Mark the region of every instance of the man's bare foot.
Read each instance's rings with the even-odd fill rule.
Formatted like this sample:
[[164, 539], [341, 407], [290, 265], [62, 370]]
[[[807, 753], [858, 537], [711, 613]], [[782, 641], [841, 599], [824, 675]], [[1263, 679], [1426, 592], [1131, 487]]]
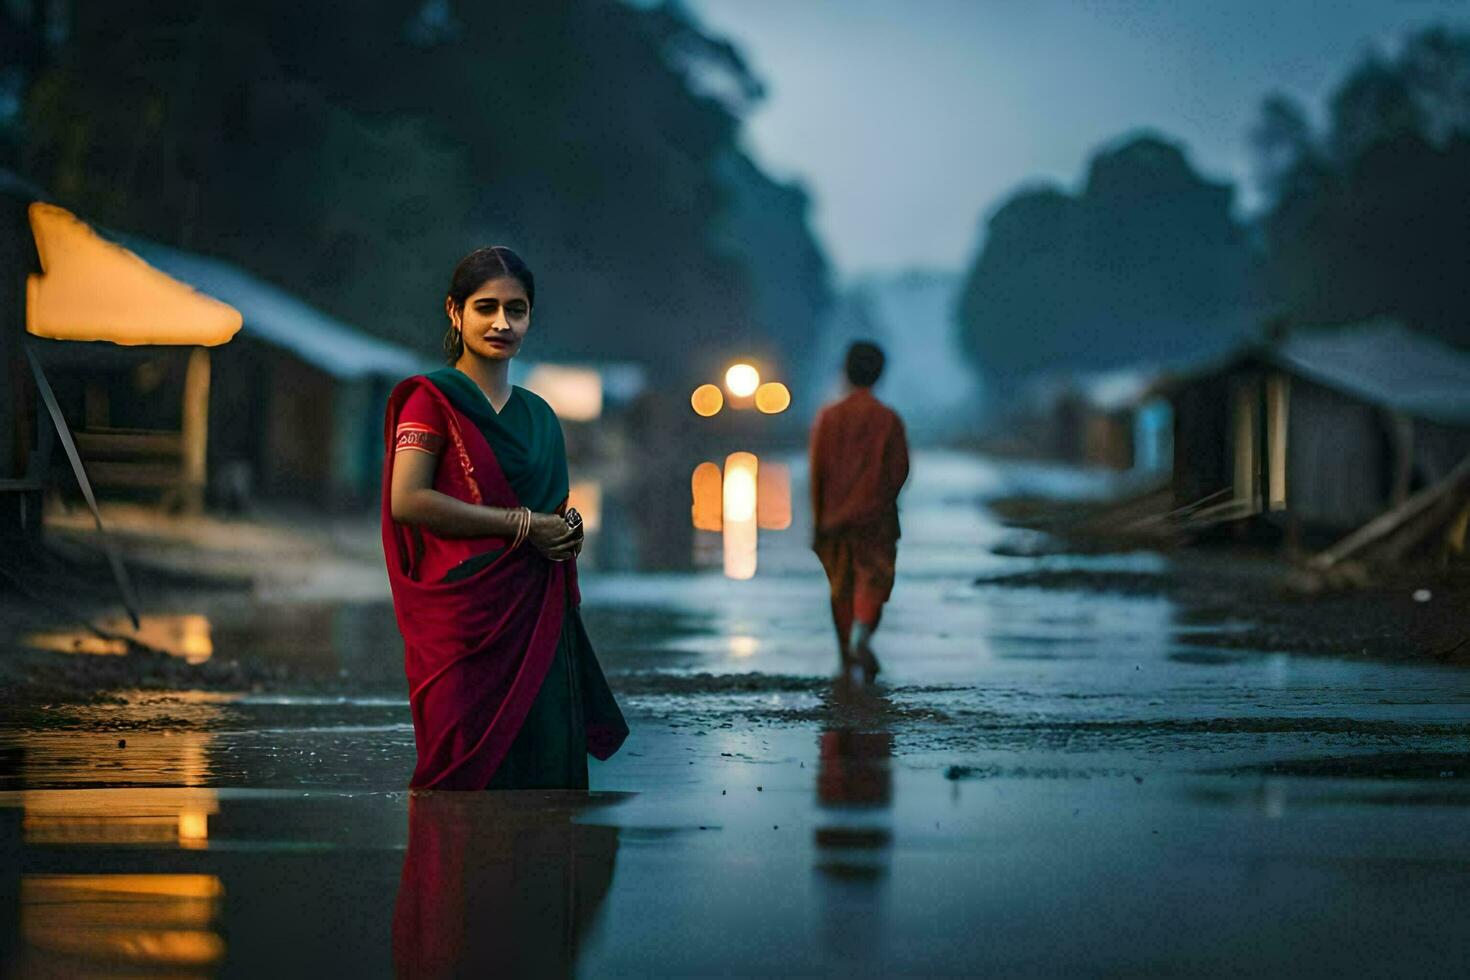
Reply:
[[865, 682], [871, 684], [882, 669], [869, 644], [865, 641], [854, 648], [852, 655], [853, 662], [862, 669]]

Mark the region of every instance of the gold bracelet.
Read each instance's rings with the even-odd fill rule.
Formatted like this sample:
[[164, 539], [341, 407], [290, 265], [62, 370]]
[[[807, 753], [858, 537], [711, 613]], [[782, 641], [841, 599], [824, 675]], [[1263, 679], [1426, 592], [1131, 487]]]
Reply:
[[513, 550], [523, 544], [528, 538], [533, 516], [529, 508], [522, 506], [519, 510], [518, 530], [515, 542], [512, 546]]
[[513, 551], [519, 547], [523, 540], [524, 534], [524, 524], [523, 507], [512, 508], [512, 532], [509, 536], [510, 542], [507, 550]]

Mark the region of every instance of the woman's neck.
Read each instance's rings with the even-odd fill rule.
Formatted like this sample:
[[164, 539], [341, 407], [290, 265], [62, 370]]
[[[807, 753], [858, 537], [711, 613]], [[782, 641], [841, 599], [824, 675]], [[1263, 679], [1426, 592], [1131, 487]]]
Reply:
[[473, 380], [484, 393], [498, 413], [510, 396], [512, 389], [509, 379], [509, 360], [491, 360], [474, 356], [467, 353], [456, 362], [455, 367]]

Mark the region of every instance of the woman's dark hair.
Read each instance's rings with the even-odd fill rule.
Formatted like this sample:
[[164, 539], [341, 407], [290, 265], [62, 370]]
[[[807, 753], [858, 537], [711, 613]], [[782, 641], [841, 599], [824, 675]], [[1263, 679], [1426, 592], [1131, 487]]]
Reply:
[[[448, 296], [455, 307], [461, 310], [469, 297], [487, 282], [497, 278], [508, 277], [517, 280], [526, 292], [529, 304], [534, 308], [535, 296], [534, 275], [518, 254], [506, 246], [497, 245], [478, 248], [467, 255], [458, 263], [452, 275]], [[454, 364], [463, 353], [463, 338], [451, 323], [444, 338], [443, 347], [449, 363]]]
[[845, 367], [848, 380], [854, 385], [860, 387], [870, 387], [876, 383], [882, 372], [885, 365], [885, 355], [877, 345], [866, 341], [858, 341], [851, 345], [847, 354]]

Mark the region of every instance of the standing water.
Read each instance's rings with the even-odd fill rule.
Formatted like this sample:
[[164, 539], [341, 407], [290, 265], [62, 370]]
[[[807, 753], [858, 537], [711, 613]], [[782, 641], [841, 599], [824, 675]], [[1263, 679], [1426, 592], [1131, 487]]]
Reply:
[[[992, 551], [1008, 534], [979, 504], [1009, 492], [1087, 492], [1074, 476], [954, 454], [918, 454], [904, 499], [898, 583], [875, 643], [885, 671], [871, 691], [835, 687], [836, 651], [821, 568], [809, 550], [800, 459], [718, 460], [721, 520], [752, 524], [733, 554], [693, 474], [695, 536], [685, 569], [648, 571], [613, 560], [619, 502], [603, 498], [583, 584], [586, 621], [634, 732], [619, 755], [593, 767], [591, 796], [536, 793], [409, 796], [413, 748], [392, 611], [384, 603], [159, 611], [154, 628], [186, 657], [250, 661], [268, 680], [227, 692], [134, 692], [12, 719], [0, 731], [0, 932], [8, 975], [375, 975], [510, 972], [608, 974], [1277, 972], [1289, 964], [1322, 971], [1450, 973], [1470, 961], [1458, 903], [1469, 890], [1470, 680], [1461, 670], [1215, 648], [1183, 612], [1169, 598], [973, 584], [1037, 568], [1169, 576], [1173, 559], [1154, 554], [1002, 557]], [[760, 519], [763, 495], [785, 495], [785, 520]], [[289, 682], [270, 683], [270, 664], [292, 664]], [[76, 656], [108, 655], [83, 643]]]

